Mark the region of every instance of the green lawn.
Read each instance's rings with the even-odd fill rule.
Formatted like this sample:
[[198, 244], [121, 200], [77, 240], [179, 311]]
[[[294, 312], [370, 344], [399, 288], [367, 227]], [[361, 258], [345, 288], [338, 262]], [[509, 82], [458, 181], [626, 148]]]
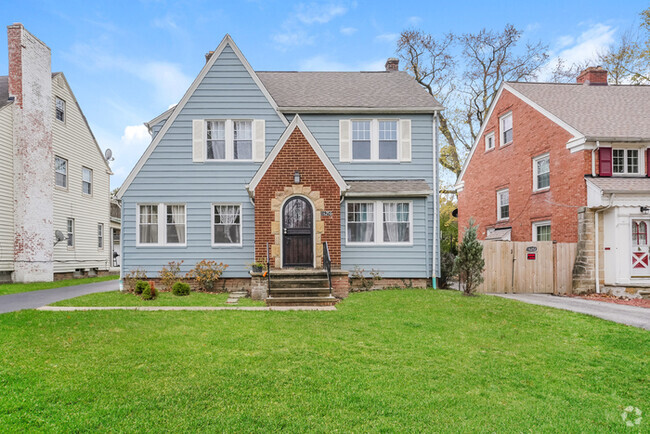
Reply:
[[31, 431], [285, 431], [500, 432], [627, 432], [620, 415], [627, 405], [641, 408], [644, 418], [640, 426], [630, 432], [650, 430], [650, 332], [578, 314], [487, 296], [467, 298], [454, 291], [398, 290], [353, 294], [333, 311], [252, 312], [248, 311], [156, 312], [128, 311], [50, 312], [32, 310], [0, 315], [0, 427], [6, 432]]
[[9, 294], [18, 293], [69, 286], [119, 279], [119, 275], [110, 275], [108, 276], [62, 280], [51, 282], [21, 283], [0, 284], [0, 296]]
[[[119, 291], [96, 293], [82, 296], [54, 303], [53, 306], [82, 306], [86, 307], [105, 306], [227, 306], [226, 301], [229, 295], [225, 293], [215, 294], [196, 292], [192, 292], [187, 296], [175, 296], [169, 292], [159, 292], [158, 298], [154, 300], [143, 300], [140, 296], [130, 293], [123, 293]], [[249, 298], [241, 298], [236, 306], [265, 306], [264, 301], [254, 301]]]

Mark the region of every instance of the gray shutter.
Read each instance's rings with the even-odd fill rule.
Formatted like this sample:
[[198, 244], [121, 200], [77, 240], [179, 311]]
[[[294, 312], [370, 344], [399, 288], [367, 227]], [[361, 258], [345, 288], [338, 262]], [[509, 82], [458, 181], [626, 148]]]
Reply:
[[340, 156], [339, 160], [342, 162], [347, 162], [351, 160], [351, 139], [350, 135], [351, 131], [351, 120], [339, 120], [339, 129], [340, 151]]
[[204, 162], [206, 153], [205, 150], [205, 135], [204, 133], [205, 123], [203, 119], [194, 119], [192, 122], [192, 148], [193, 146], [192, 156], [193, 162]]
[[264, 161], [265, 157], [265, 120], [261, 119], [257, 120], [253, 120], [252, 130], [253, 146], [253, 160], [256, 162], [260, 162]]
[[405, 162], [411, 162], [411, 119], [401, 119], [399, 122], [399, 147], [400, 151], [399, 160]]

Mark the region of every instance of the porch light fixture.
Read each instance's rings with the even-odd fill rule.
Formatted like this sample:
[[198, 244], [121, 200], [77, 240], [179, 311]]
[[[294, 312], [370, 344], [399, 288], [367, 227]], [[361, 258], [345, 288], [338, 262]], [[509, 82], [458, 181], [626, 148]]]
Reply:
[[650, 212], [650, 208], [645, 206], [641, 206], [640, 208], [640, 212], [643, 213], [648, 213], [649, 210]]
[[294, 173], [294, 184], [300, 184], [301, 180], [301, 178], [300, 174], [298, 170], [297, 169]]

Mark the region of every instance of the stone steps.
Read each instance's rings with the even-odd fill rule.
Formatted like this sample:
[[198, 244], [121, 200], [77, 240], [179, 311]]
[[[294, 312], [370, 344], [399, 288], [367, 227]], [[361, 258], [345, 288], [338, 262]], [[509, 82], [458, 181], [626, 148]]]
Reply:
[[312, 269], [282, 269], [282, 270], [271, 270], [271, 287], [268, 292], [268, 296], [265, 301], [268, 306], [333, 306], [339, 300], [330, 294], [329, 283], [326, 270]]

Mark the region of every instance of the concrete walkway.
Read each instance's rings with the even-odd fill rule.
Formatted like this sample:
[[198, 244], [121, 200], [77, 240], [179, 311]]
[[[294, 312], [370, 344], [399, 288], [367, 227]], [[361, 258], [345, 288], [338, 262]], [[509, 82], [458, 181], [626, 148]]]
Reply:
[[587, 300], [578, 298], [555, 296], [548, 294], [490, 294], [501, 297], [516, 300], [527, 303], [556, 308], [594, 316], [603, 319], [648, 330], [650, 330], [650, 309], [634, 306], [623, 305], [605, 302]]
[[109, 310], [125, 310], [148, 311], [223, 311], [227, 310], [254, 311], [336, 311], [336, 306], [154, 306], [102, 307], [79, 307], [57, 306], [44, 306], [37, 309], [43, 311], [86, 311]]
[[0, 296], [0, 314], [25, 309], [32, 309], [47, 305], [55, 302], [88, 294], [102, 292], [114, 291], [119, 289], [119, 280], [111, 280], [109, 281], [92, 283], [42, 290], [12, 294]]

